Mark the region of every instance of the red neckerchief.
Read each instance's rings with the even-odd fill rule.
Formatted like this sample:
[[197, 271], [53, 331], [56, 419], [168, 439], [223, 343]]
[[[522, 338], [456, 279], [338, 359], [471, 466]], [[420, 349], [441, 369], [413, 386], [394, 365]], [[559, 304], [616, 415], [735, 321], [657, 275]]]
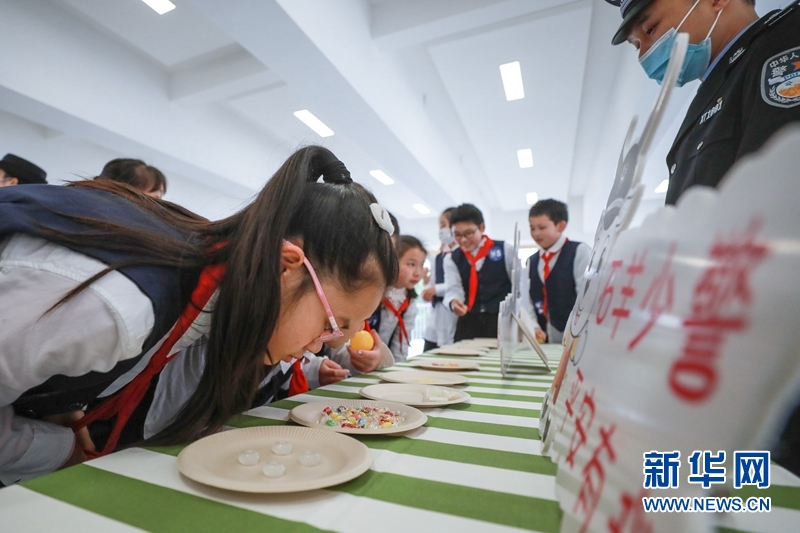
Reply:
[[474, 257], [465, 251], [464, 254], [470, 264], [470, 274], [469, 285], [470, 293], [468, 299], [468, 311], [472, 310], [476, 297], [478, 286], [478, 274], [476, 266], [477, 261], [488, 256], [489, 251], [494, 245], [494, 241], [487, 236], [485, 236], [486, 240]]
[[383, 298], [382, 302], [385, 307], [397, 317], [400, 330], [399, 335], [400, 344], [402, 345], [405, 336], [406, 342], [410, 341], [405, 325], [403, 317], [403, 313], [407, 310], [410, 302], [409, 298], [406, 298], [402, 305], [396, 309], [388, 298]]
[[542, 307], [544, 316], [547, 317], [547, 292], [545, 280], [549, 277], [551, 271], [550, 269], [549, 262], [554, 256], [560, 252], [564, 245], [568, 242], [568, 237], [560, 249], [554, 252], [542, 252], [541, 258], [544, 262], [543, 272], [543, 276], [544, 280], [542, 285], [543, 287], [543, 305]]
[[217, 264], [205, 267], [201, 272], [197, 284], [187, 305], [162, 345], [153, 355], [144, 370], [118, 392], [94, 408], [72, 426], [73, 431], [77, 431], [97, 420], [106, 420], [116, 415], [116, 420], [105, 446], [101, 452], [91, 452], [86, 454], [91, 458], [102, 456], [114, 451], [124, 426], [141, 401], [149, 387], [153, 377], [161, 372], [167, 364], [177, 353], [172, 353], [172, 348], [182, 336], [186, 333], [215, 292], [225, 272], [225, 264]]
[[290, 381], [288, 395], [292, 396], [310, 391], [309, 390], [307, 379], [302, 368], [302, 358], [300, 359], [296, 359], [292, 366], [293, 372]]

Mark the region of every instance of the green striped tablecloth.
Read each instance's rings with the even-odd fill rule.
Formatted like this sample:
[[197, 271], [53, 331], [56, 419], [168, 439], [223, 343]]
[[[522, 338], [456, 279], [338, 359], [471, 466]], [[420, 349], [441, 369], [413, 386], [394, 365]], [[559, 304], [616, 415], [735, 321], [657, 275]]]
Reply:
[[[467, 372], [472, 402], [439, 409], [427, 409], [428, 421], [423, 428], [395, 437], [358, 437], [370, 448], [375, 462], [370, 470], [355, 480], [329, 489], [284, 495], [247, 495], [205, 487], [180, 477], [174, 460], [180, 449], [130, 449], [15, 486], [0, 490], [0, 532], [64, 531], [112, 533], [134, 531], [173, 533], [279, 531], [283, 533], [329, 531], [346, 533], [387, 532], [472, 532], [485, 533], [523, 531], [557, 532], [562, 515], [555, 497], [555, 465], [540, 453], [537, 424], [541, 398], [552, 380], [552, 374], [535, 373], [533, 354], [521, 354], [515, 367], [519, 372], [502, 378], [498, 353], [480, 357], [481, 371]], [[300, 403], [326, 398], [359, 398], [358, 389], [379, 380], [380, 372], [364, 375], [247, 412], [230, 422], [235, 427], [286, 424], [289, 410]], [[732, 530], [788, 532], [787, 524], [800, 524], [797, 478], [777, 471], [777, 478], [794, 487], [779, 487], [772, 515], [748, 516], [749, 524], [732, 523]], [[544, 347], [553, 365], [557, 364], [561, 349], [555, 346]], [[408, 368], [407, 362], [384, 372]]]

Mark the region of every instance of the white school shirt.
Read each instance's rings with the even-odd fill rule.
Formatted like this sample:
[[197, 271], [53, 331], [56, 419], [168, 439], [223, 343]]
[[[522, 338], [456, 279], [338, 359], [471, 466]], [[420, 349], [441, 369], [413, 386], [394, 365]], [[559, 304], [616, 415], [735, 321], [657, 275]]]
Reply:
[[[424, 340], [431, 342], [439, 346], [443, 346], [453, 343], [458, 318], [442, 301], [435, 305], [431, 304], [431, 309], [427, 318], [425, 330], [423, 336]], [[446, 285], [444, 281], [440, 283], [435, 283], [435, 271], [431, 276], [426, 288], [434, 287], [436, 296], [444, 298]], [[445, 260], [457, 246], [455, 246], [451, 249], [445, 250]]]
[[[397, 317], [382, 304], [380, 307], [380, 323], [378, 329], [378, 334], [381, 339], [389, 348], [396, 362], [401, 362], [407, 360], [410, 337], [415, 325], [417, 311], [416, 298], [411, 298], [407, 309], [403, 314], [403, 318], [406, 330], [409, 336], [409, 339], [404, 338], [402, 344], [400, 341], [400, 331], [398, 327], [399, 321]], [[387, 290], [386, 296], [397, 309], [405, 301], [406, 295], [406, 289], [392, 287]]]
[[49, 308], [82, 282], [107, 267], [103, 263], [42, 239], [23, 235], [13, 235], [0, 242], [0, 482], [7, 485], [56, 470], [71, 454], [74, 442], [72, 429], [45, 422], [16, 416], [11, 405], [24, 391], [42, 383], [54, 375], [80, 376], [91, 371], [108, 372], [119, 362], [139, 355], [154, 323], [152, 303], [132, 281], [119, 272], [110, 272], [65, 304], [45, 315]]
[[[39, 238], [15, 234], [0, 245], [0, 407], [0, 482], [6, 485], [54, 471], [69, 457], [75, 444], [72, 429], [41, 421], [16, 416], [10, 404], [25, 391], [55, 375], [80, 376], [90, 371], [107, 372], [119, 362], [139, 355], [154, 323], [152, 302], [129, 278], [116, 271], [111, 272], [53, 312], [43, 315], [48, 308], [83, 281], [106, 267], [102, 262]], [[204, 368], [207, 335], [210, 330], [213, 307], [217, 297], [215, 293], [197, 318], [173, 347], [173, 353], [178, 352], [162, 371], [144, 425], [144, 437], [149, 438], [170, 423], [197, 387]], [[121, 389], [142, 371], [166, 338], [167, 333], [126, 373], [113, 382], [99, 397], [106, 397]], [[265, 382], [278, 370], [277, 365]]]
[[[453, 300], [459, 300], [467, 305], [466, 297], [463, 286], [460, 273], [456, 264], [452, 258], [452, 254], [450, 254], [444, 259], [445, 279], [445, 291], [443, 304], [448, 309], [452, 309], [451, 304]], [[514, 245], [504, 240], [504, 251], [506, 271], [510, 281], [512, 275], [512, 271], [514, 263], [517, 259], [514, 255]], [[486, 237], [484, 236], [477, 247], [468, 254], [474, 257], [486, 241]], [[482, 258], [476, 262], [476, 269], [479, 273], [487, 258]]]

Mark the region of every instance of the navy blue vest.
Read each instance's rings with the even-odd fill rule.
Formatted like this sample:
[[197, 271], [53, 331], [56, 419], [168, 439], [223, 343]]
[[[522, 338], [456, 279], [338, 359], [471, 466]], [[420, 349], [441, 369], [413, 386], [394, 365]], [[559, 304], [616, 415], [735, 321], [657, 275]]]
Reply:
[[[511, 282], [506, 269], [504, 246], [504, 241], [496, 241], [478, 272], [478, 287], [474, 305], [471, 312], [486, 312], [495, 313], [499, 312], [499, 305], [511, 291]], [[469, 261], [462, 250], [458, 248], [452, 252], [452, 258], [458, 268], [465, 294], [465, 304], [469, 302], [470, 294], [469, 282], [471, 269]]]
[[[0, 188], [0, 238], [18, 233], [44, 238], [109, 265], [135, 258], [129, 253], [60, 242], [51, 232], [56, 231], [78, 235], [95, 231], [90, 225], [67, 217], [72, 216], [89, 217], [117, 224], [187, 238], [158, 218], [142, 210], [122, 197], [103, 191], [81, 188], [46, 185], [24, 185]], [[76, 410], [94, 400], [111, 383], [134, 366], [148, 350], [158, 342], [173, 326], [189, 299], [198, 279], [199, 271], [189, 271], [157, 266], [125, 266], [117, 270], [132, 281], [153, 303], [155, 318], [153, 329], [143, 346], [143, 352], [139, 356], [120, 362], [107, 373], [92, 372], [76, 377], [57, 375], [25, 393], [14, 402], [15, 411], [23, 416], [38, 417]]]
[[[579, 242], [568, 240], [562, 248], [555, 264], [551, 270], [545, 283], [548, 297], [548, 312], [551, 325], [559, 331], [564, 331], [571, 312], [574, 306], [577, 295], [575, 288], [574, 269], [574, 261]], [[544, 295], [542, 283], [538, 273], [538, 264], [540, 256], [540, 251], [531, 257], [528, 270], [530, 282], [530, 294], [537, 316], [543, 317], [542, 306]]]
[[[435, 257], [434, 284], [439, 284], [444, 283], [444, 266], [445, 252], [441, 252]], [[432, 301], [432, 305], [435, 306], [443, 301], [443, 297], [438, 296], [434, 296]]]

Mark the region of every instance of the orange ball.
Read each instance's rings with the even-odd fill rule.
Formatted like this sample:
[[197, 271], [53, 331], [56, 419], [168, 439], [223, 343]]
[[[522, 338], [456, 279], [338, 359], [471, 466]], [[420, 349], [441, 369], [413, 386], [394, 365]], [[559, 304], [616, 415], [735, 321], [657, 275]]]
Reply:
[[371, 350], [374, 346], [374, 340], [372, 336], [369, 332], [365, 331], [358, 331], [350, 341], [350, 346], [354, 351], [367, 350]]

